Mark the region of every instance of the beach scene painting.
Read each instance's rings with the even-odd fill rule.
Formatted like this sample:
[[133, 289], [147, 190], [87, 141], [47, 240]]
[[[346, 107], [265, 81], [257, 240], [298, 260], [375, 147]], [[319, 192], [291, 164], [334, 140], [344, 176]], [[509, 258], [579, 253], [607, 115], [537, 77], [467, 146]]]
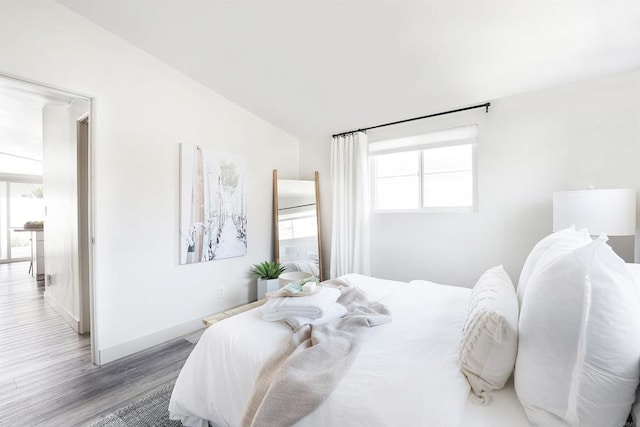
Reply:
[[180, 264], [188, 264], [246, 255], [247, 250], [246, 161], [244, 157], [205, 148], [191, 144], [181, 143], [180, 151]]

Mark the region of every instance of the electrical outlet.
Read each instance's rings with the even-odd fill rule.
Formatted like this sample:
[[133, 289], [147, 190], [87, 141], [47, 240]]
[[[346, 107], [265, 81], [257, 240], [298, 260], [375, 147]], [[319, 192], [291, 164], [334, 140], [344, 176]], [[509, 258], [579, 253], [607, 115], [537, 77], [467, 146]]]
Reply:
[[219, 287], [218, 290], [218, 298], [224, 298], [225, 294], [225, 290], [224, 287]]

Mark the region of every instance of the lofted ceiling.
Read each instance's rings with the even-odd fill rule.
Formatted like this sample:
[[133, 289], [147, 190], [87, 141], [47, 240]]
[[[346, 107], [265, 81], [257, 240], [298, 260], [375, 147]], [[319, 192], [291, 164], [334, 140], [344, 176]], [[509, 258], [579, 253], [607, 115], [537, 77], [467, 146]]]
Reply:
[[58, 0], [59, 2], [300, 139], [325, 140], [335, 133], [460, 107], [529, 91], [616, 73], [640, 69], [640, 1], [542, 0], [451, 0], [447, 1], [285, 0], [256, 1], [238, 0]]

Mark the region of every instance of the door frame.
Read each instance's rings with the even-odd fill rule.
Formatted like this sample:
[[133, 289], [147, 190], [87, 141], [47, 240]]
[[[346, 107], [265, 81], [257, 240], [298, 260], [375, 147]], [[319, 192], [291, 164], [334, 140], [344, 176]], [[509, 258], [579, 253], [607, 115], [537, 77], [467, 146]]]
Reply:
[[[91, 181], [90, 158], [90, 140], [91, 112], [89, 111], [75, 121], [77, 130], [76, 139], [77, 175], [78, 225], [79, 289], [79, 333], [91, 332], [91, 312], [91, 286], [90, 271], [91, 259], [90, 255], [92, 247], [91, 238], [92, 234], [89, 225], [90, 212], [89, 207], [90, 194], [89, 187]], [[86, 142], [84, 138], [84, 128], [86, 128]]]
[[[88, 113], [78, 120], [88, 119], [87, 170], [88, 183], [86, 183], [87, 193], [86, 201], [87, 205], [87, 232], [86, 253], [84, 257], [80, 254], [80, 245], [78, 245], [78, 262], [84, 259], [87, 263], [89, 287], [89, 309], [91, 356], [92, 363], [100, 364], [99, 352], [97, 347], [98, 337], [96, 323], [97, 319], [96, 312], [96, 290], [94, 276], [95, 214], [95, 180], [94, 176], [95, 164], [95, 139], [93, 123], [95, 119], [94, 107], [95, 103], [95, 98], [89, 95], [20, 77], [2, 72], [0, 72], [0, 79], [8, 80], [31, 87], [38, 90], [57, 93], [68, 96], [85, 100], [89, 103]], [[78, 316], [82, 318], [82, 306]], [[79, 289], [79, 299], [81, 294]]]

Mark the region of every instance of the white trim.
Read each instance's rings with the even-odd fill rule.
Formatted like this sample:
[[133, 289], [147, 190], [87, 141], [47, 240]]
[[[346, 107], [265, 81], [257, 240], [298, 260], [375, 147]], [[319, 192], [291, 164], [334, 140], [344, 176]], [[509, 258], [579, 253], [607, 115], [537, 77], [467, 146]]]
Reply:
[[95, 363], [102, 365], [129, 355], [148, 349], [152, 347], [183, 336], [204, 328], [202, 317], [198, 317], [187, 322], [140, 337], [136, 339], [121, 343], [113, 346], [100, 349], [98, 359]]
[[478, 195], [479, 191], [478, 178], [478, 155], [477, 151], [478, 143], [476, 137], [476, 142], [472, 146], [472, 208], [475, 213], [479, 210], [479, 206]]
[[94, 175], [95, 167], [95, 128], [94, 124], [96, 120], [95, 111], [95, 98], [89, 98], [88, 127], [88, 170], [87, 172], [89, 181], [87, 189], [88, 217], [88, 235], [89, 239], [88, 252], [88, 264], [90, 317], [91, 358], [93, 364], [99, 364], [100, 357], [98, 345], [98, 336], [96, 323], [97, 315], [97, 306], [96, 302], [97, 287], [95, 281], [94, 269], [95, 263], [95, 211], [95, 179]]
[[368, 149], [370, 156], [379, 154], [392, 153], [406, 151], [414, 151], [431, 148], [475, 143], [478, 135], [478, 124], [462, 126], [432, 131], [407, 137], [395, 138], [391, 138], [370, 143]]
[[64, 96], [72, 96], [78, 98], [82, 98], [89, 101], [93, 100], [94, 98], [88, 95], [62, 88], [43, 83], [38, 82], [20, 77], [10, 74], [4, 72], [0, 72], [0, 78], [11, 80], [26, 84], [38, 86], [40, 88], [44, 90], [48, 90]]
[[73, 329], [77, 333], [80, 327], [79, 324], [79, 319], [77, 319], [62, 306], [50, 293], [45, 290], [44, 295], [44, 299]]
[[407, 146], [403, 146], [395, 148], [379, 148], [369, 151], [369, 157], [375, 157], [373, 156], [413, 151], [420, 151], [438, 148], [449, 147], [461, 145], [475, 145], [478, 139], [474, 137], [470, 138], [448, 141], [436, 142], [432, 142]]

